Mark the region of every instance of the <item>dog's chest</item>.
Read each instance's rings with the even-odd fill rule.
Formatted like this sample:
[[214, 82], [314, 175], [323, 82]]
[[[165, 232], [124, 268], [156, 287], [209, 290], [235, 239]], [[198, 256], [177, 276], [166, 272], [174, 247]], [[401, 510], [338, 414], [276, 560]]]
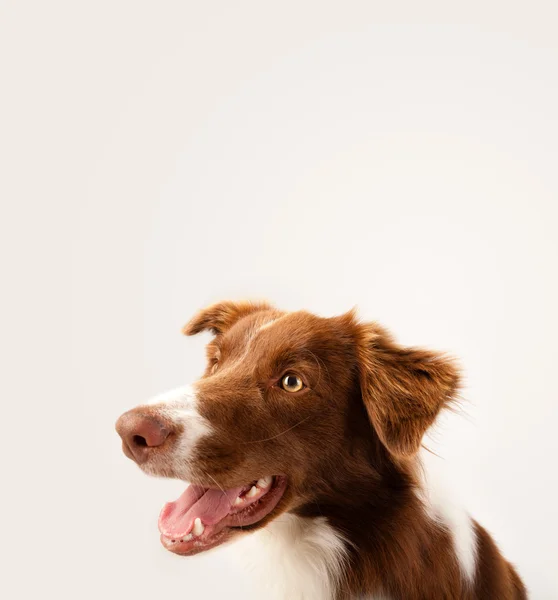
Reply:
[[[263, 529], [245, 537], [231, 546], [234, 551], [235, 560], [242, 562], [241, 567], [248, 571], [255, 588], [269, 600], [334, 600], [339, 589], [343, 584], [343, 575], [346, 564], [346, 547], [343, 540], [324, 518], [308, 519], [286, 514], [281, 516]], [[374, 595], [353, 599], [356, 600], [390, 600], [386, 597]]]
[[251, 579], [260, 591], [270, 600], [333, 600], [342, 579], [346, 554], [345, 543], [324, 518], [308, 519], [287, 514], [283, 514], [265, 528], [243, 538], [233, 545], [235, 560], [241, 560], [243, 568], [249, 571]]

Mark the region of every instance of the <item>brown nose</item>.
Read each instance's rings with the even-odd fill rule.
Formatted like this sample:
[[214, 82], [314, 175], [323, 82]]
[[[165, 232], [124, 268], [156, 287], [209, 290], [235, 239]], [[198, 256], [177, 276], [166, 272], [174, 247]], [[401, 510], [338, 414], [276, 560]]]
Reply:
[[122, 445], [124, 453], [130, 458], [139, 464], [144, 463], [148, 458], [152, 448], [162, 446], [170, 434], [170, 430], [163, 423], [153, 416], [143, 413], [137, 409], [133, 409], [121, 415], [116, 423], [116, 429], [122, 440]]

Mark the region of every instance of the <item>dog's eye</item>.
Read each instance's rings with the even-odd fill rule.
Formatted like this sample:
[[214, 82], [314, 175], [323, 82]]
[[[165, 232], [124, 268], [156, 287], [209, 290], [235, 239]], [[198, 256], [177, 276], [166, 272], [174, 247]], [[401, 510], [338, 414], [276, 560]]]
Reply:
[[293, 374], [286, 374], [282, 379], [281, 383], [281, 387], [286, 391], [293, 393], [301, 390], [304, 385], [301, 379], [297, 376]]

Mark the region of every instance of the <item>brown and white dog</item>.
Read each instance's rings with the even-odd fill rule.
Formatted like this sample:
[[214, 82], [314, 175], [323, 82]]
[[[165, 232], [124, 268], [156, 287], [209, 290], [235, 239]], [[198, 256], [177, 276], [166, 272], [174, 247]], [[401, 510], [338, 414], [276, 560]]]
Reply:
[[147, 473], [191, 482], [181, 497], [163, 507], [159, 520], [162, 544], [173, 553], [189, 556], [242, 537], [242, 555], [255, 564], [268, 586], [266, 597], [294, 600], [336, 600], [356, 598], [403, 600], [473, 599], [526, 599], [526, 591], [513, 566], [504, 559], [487, 531], [447, 498], [425, 469], [425, 454], [421, 449], [423, 436], [441, 410], [455, 402], [460, 376], [452, 360], [431, 351], [400, 347], [380, 325], [360, 323], [352, 312], [333, 318], [322, 318], [306, 312], [281, 312], [264, 303], [222, 302], [199, 312], [183, 329], [188, 336], [209, 329], [215, 336], [207, 346], [208, 364], [204, 376], [191, 387], [174, 390], [120, 416], [117, 425], [125, 453]]

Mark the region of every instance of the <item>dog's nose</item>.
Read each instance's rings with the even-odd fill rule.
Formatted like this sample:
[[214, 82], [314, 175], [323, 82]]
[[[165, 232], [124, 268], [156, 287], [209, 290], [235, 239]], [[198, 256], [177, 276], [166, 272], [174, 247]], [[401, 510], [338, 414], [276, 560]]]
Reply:
[[130, 458], [139, 464], [144, 463], [148, 458], [152, 448], [163, 446], [171, 431], [163, 423], [153, 416], [144, 414], [136, 409], [134, 409], [122, 414], [116, 423], [116, 429], [122, 440], [122, 445], [124, 453]]

